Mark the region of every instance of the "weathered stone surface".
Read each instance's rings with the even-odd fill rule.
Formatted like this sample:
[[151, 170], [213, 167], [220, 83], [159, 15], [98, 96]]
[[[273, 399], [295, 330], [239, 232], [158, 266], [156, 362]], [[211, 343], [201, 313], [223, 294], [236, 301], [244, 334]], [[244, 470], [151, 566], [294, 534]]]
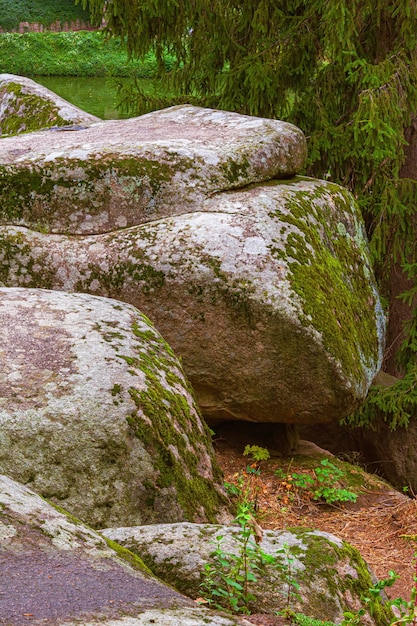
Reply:
[[75, 126], [80, 125], [87, 126], [99, 121], [97, 117], [87, 113], [76, 107], [49, 90], [30, 79], [24, 77], [8, 74], [0, 74], [0, 135], [13, 135], [56, 126]]
[[203, 200], [222, 191], [277, 177], [294, 175], [303, 166], [306, 153], [306, 144], [302, 132], [292, 124], [184, 105], [151, 113], [134, 119], [105, 121], [76, 132], [60, 131], [43, 131], [0, 140], [0, 223], [22, 225], [51, 232], [74, 234], [100, 233], [153, 221], [166, 216], [204, 210]]
[[62, 626], [171, 626], [253, 626], [253, 623], [243, 618], [231, 615], [221, 614], [208, 610], [199, 608], [188, 607], [179, 609], [165, 609], [147, 610], [133, 618], [127, 617], [115, 620], [94, 620], [70, 622], [66, 621]]
[[[375, 581], [374, 576], [356, 549], [332, 535], [321, 531], [311, 531], [304, 529], [289, 529], [277, 531], [265, 531], [260, 547], [265, 553], [276, 557], [281, 566], [277, 568], [273, 564], [261, 565], [255, 573], [257, 581], [250, 585], [249, 591], [256, 597], [250, 605], [252, 612], [273, 613], [288, 608], [321, 620], [342, 621], [344, 611], [354, 611], [362, 607], [361, 594], [365, 594]], [[213, 562], [210, 556], [217, 546], [216, 536], [222, 536], [221, 547], [225, 553], [240, 554], [239, 527], [202, 524], [181, 523], [156, 525], [147, 527], [105, 529], [102, 533], [140, 556], [144, 561], [159, 577], [190, 597], [196, 598], [202, 595], [201, 585], [205, 563]], [[387, 624], [389, 610], [378, 601], [372, 607], [373, 615], [367, 614], [361, 619], [368, 624]], [[294, 582], [299, 585], [297, 591]]]
[[112, 542], [107, 542], [103, 537], [63, 511], [58, 511], [32, 491], [5, 476], [0, 474], [0, 578], [1, 582], [0, 607], [0, 623], [9, 626], [21, 626], [30, 620], [31, 624], [43, 624], [89, 626], [143, 626], [153, 624], [168, 626], [180, 624], [184, 626], [247, 626], [247, 621], [199, 608], [192, 602], [154, 577], [139, 558]]
[[63, 506], [92, 526], [149, 523], [167, 521], [216, 519], [224, 507], [225, 499], [207, 428], [202, 423], [178, 361], [169, 347], [147, 319], [132, 306], [84, 294], [73, 294], [39, 290], [2, 288], [0, 292], [0, 470]]
[[132, 303], [149, 316], [182, 359], [205, 416], [212, 419], [235, 419], [264, 422], [313, 423], [337, 421], [351, 412], [365, 396], [370, 383], [380, 366], [384, 333], [384, 318], [374, 280], [360, 213], [351, 196], [338, 185], [299, 177], [284, 181], [276, 180], [207, 198], [198, 210], [106, 234], [81, 237], [37, 233], [22, 228], [4, 227], [0, 230], [0, 279], [4, 284], [88, 292], [108, 296]]

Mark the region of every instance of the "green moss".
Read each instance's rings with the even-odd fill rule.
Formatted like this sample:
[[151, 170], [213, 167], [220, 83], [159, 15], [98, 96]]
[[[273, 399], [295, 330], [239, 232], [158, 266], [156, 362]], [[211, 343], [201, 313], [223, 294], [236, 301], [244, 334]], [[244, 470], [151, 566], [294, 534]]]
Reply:
[[230, 160], [220, 166], [220, 168], [226, 180], [230, 186], [232, 188], [237, 186], [241, 186], [243, 180], [247, 179], [250, 165], [248, 160], [245, 155], [240, 161], [236, 160]]
[[[326, 580], [330, 595], [339, 596], [345, 604], [344, 609], [350, 611], [347, 598], [352, 597], [357, 599], [358, 605], [363, 602], [362, 597], [371, 595], [367, 592], [374, 584], [371, 575], [365, 562], [356, 549], [345, 541], [340, 545], [305, 529], [295, 528], [287, 529], [300, 539], [307, 548], [303, 555], [298, 556], [305, 566], [305, 570], [296, 572], [298, 582], [305, 580], [306, 584], [313, 580], [318, 571]], [[390, 608], [378, 597], [372, 597], [368, 609], [377, 625], [386, 626], [390, 620]], [[329, 613], [329, 594], [318, 594], [310, 601], [311, 612], [317, 616]], [[342, 577], [338, 572], [338, 564], [348, 563], [356, 573], [358, 577], [347, 574]], [[338, 610], [335, 602], [334, 613], [337, 616]]]
[[[289, 278], [292, 288], [300, 297], [303, 313], [301, 320], [305, 326], [313, 326], [321, 335], [324, 346], [337, 360], [348, 378], [361, 382], [364, 369], [372, 370], [378, 357], [378, 346], [377, 327], [374, 317], [363, 312], [376, 307], [376, 294], [371, 293], [369, 281], [369, 270], [364, 264], [362, 254], [367, 243], [355, 233], [350, 234], [350, 227], [337, 220], [342, 211], [358, 220], [357, 231], [361, 229], [360, 217], [348, 192], [336, 185], [316, 185], [314, 193], [310, 189], [289, 194], [285, 207], [274, 212], [269, 216], [289, 224], [284, 249], [271, 246], [270, 251], [273, 256], [287, 260], [289, 267]], [[338, 205], [337, 213], [332, 207], [335, 201]]]
[[108, 154], [86, 162], [81, 159], [57, 158], [44, 166], [22, 163], [18, 165], [4, 165], [0, 167], [0, 219], [7, 223], [14, 223], [20, 221], [34, 229], [41, 230], [59, 228], [59, 232], [72, 232], [76, 226], [71, 219], [75, 210], [83, 214], [94, 215], [102, 213], [109, 203], [118, 199], [127, 205], [123, 209], [129, 213], [132, 202], [138, 205], [148, 206], [162, 187], [170, 182], [178, 170], [185, 170], [192, 165], [186, 160], [179, 163], [158, 161], [152, 159], [132, 157], [119, 158], [117, 154]]
[[[197, 284], [188, 284], [187, 290], [193, 298], [200, 301], [202, 308], [208, 299], [213, 306], [220, 301], [224, 302], [230, 314], [234, 318], [243, 318], [251, 327], [255, 325], [254, 318], [254, 314], [256, 307], [256, 299], [252, 297], [256, 290], [255, 284], [249, 278], [241, 278], [233, 279], [223, 271], [221, 259], [204, 254], [199, 254], [199, 263], [208, 267], [213, 273], [217, 280], [211, 281], [209, 285], [204, 286]], [[196, 317], [204, 322], [204, 311], [198, 313]]]
[[46, 99], [31, 93], [26, 93], [22, 85], [11, 82], [6, 85], [1, 91], [3, 91], [3, 99], [8, 96], [8, 102], [7, 107], [2, 113], [0, 121], [0, 135], [13, 135], [25, 132], [31, 132], [56, 125], [61, 126], [70, 124], [69, 122], [60, 116], [58, 107]]
[[152, 572], [138, 556], [129, 550], [123, 547], [116, 542], [104, 536], [103, 538], [111, 549], [114, 550], [121, 559], [126, 562], [135, 569], [147, 574], [155, 578]]
[[[211, 459], [215, 474], [212, 480], [201, 476], [198, 466], [199, 456], [196, 445], [204, 447], [208, 452], [211, 448], [210, 432], [201, 420], [201, 425], [197, 425], [195, 415], [190, 408], [189, 402], [183, 394], [184, 383], [175, 357], [162, 338], [156, 335], [151, 339], [147, 330], [147, 350], [139, 353], [137, 357], [121, 356], [132, 367], [132, 372], [139, 371], [145, 374], [146, 388], [140, 390], [132, 386], [128, 391], [137, 408], [128, 418], [128, 422], [135, 434], [143, 443], [153, 458], [157, 470], [153, 485], [149, 485], [149, 497], [156, 498], [160, 490], [173, 487], [186, 519], [194, 522], [196, 513], [200, 508], [204, 510], [208, 520], [215, 521], [219, 508], [226, 504], [226, 498], [215, 490], [213, 483], [221, 484], [221, 475], [213, 454]], [[141, 329], [136, 325], [134, 330], [136, 337], [141, 335]]]
[[102, 269], [95, 264], [89, 264], [85, 272], [87, 276], [78, 280], [74, 286], [74, 291], [79, 291], [93, 293], [94, 291], [91, 286], [94, 281], [98, 281], [100, 285], [99, 292], [102, 293], [104, 288], [108, 296], [112, 296], [117, 297], [119, 290], [131, 281], [135, 281], [135, 289], [141, 289], [144, 293], [148, 293], [154, 290], [160, 289], [165, 283], [165, 274], [161, 271], [155, 269], [147, 263], [144, 256], [141, 261], [132, 261], [120, 262], [111, 266], [106, 270]]
[[63, 515], [73, 524], [77, 526], [83, 526], [87, 528], [91, 528], [89, 526], [70, 513], [62, 507], [51, 501], [47, 499], [40, 496], [44, 500], [58, 512]]
[[140, 337], [144, 342], [154, 340], [156, 335], [154, 331], [150, 329], [148, 330], [141, 329], [138, 325], [139, 324], [134, 323], [132, 326], [132, 330], [133, 334], [137, 337]]
[[111, 390], [111, 394], [112, 396], [116, 396], [121, 394], [123, 390], [123, 387], [119, 384], [115, 383], [112, 389]]

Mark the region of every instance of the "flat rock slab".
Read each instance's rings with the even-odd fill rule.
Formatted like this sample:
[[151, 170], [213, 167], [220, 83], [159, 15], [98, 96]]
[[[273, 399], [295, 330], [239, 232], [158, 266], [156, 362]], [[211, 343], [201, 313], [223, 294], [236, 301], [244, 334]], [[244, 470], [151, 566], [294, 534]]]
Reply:
[[135, 615], [139, 609], [186, 606], [190, 604], [187, 599], [146, 573], [144, 567], [140, 571], [140, 559], [134, 568], [119, 557], [98, 534], [53, 508], [33, 492], [1, 474], [0, 479], [0, 624], [17, 626], [28, 621], [53, 620], [88, 616], [97, 617], [98, 613], [113, 617], [126, 614]]
[[225, 617], [198, 607], [190, 600], [155, 578], [137, 557], [115, 544], [116, 550], [101, 536], [64, 512], [58, 511], [32, 491], [0, 474], [0, 626], [22, 626], [29, 623], [56, 626], [62, 624], [124, 626], [140, 626], [145, 624], [202, 626], [208, 624], [223, 626], [244, 625], [244, 620]]
[[126, 617], [121, 619], [105, 621], [101, 620], [87, 621], [67, 621], [61, 626], [253, 626], [253, 623], [241, 617], [223, 614], [199, 608], [188, 608], [174, 609], [149, 610], [141, 613], [135, 618]]
[[22, 225], [51, 232], [73, 234], [100, 233], [153, 221], [165, 216], [182, 214], [192, 210], [201, 210], [204, 199], [218, 192], [241, 187], [257, 182], [294, 175], [302, 168], [306, 155], [306, 142], [303, 134], [297, 127], [284, 122], [240, 115], [234, 113], [181, 105], [132, 119], [101, 122], [75, 132], [48, 130], [2, 139], [0, 143], [0, 223]]

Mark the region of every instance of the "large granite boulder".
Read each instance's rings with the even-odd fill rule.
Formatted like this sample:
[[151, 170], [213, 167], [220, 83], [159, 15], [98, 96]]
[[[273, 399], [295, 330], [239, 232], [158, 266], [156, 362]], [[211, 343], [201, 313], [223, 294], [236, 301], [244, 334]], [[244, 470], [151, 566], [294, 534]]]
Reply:
[[24, 77], [8, 74], [0, 74], [0, 135], [15, 135], [20, 133], [29, 132], [45, 128], [64, 127], [69, 130], [80, 125], [86, 126], [99, 121], [97, 117], [83, 111], [34, 81]]
[[0, 140], [0, 161], [0, 279], [4, 285], [82, 291], [128, 301], [147, 313], [181, 358], [206, 419], [298, 423], [337, 421], [354, 410], [363, 399], [381, 362], [384, 320], [374, 280], [360, 213], [349, 193], [334, 184], [293, 176], [304, 164], [305, 141], [300, 130], [289, 124], [182, 105], [134, 119], [98, 123], [78, 132], [40, 132]]
[[290, 182], [276, 182], [206, 201], [213, 211], [192, 213], [102, 235], [79, 237], [44, 234], [20, 228], [2, 227], [0, 234], [0, 279], [4, 284], [88, 292], [108, 296], [132, 303], [149, 316], [183, 360], [184, 368], [193, 386], [205, 418], [300, 423], [337, 421], [351, 412], [365, 396], [370, 383], [381, 362], [384, 320], [372, 275], [358, 214], [349, 196], [340, 188], [313, 180], [294, 179]]
[[223, 491], [221, 474], [215, 460], [207, 427], [201, 420], [190, 389], [178, 361], [167, 344], [146, 318], [130, 305], [85, 294], [73, 294], [40, 290], [1, 288], [0, 294], [0, 470], [44, 496], [63, 506], [92, 526], [136, 524], [185, 520], [215, 520], [224, 512], [226, 499]]
[[202, 608], [154, 577], [139, 558], [113, 542], [107, 540], [63, 511], [59, 511], [26, 487], [22, 486], [2, 474], [0, 480], [0, 575], [1, 583], [0, 606], [0, 623], [9, 626], [20, 626], [28, 622], [35, 625], [48, 624], [71, 626], [147, 626], [153, 624], [165, 626], [251, 626], [245, 619], [225, 615]]
[[97, 234], [154, 221], [164, 217], [204, 210], [203, 200], [220, 192], [281, 176], [290, 176], [299, 171], [305, 161], [306, 145], [302, 132], [294, 126], [286, 123], [184, 105], [154, 112], [138, 118], [100, 122], [75, 132], [62, 129], [55, 132], [48, 130], [1, 139], [0, 148], [0, 224], [13, 224], [50, 232], [70, 234]]
[[[267, 555], [275, 557], [275, 561], [264, 564], [252, 556], [247, 567], [258, 566], [251, 569], [257, 581], [249, 584], [248, 592], [254, 596], [249, 606], [251, 611], [272, 614], [289, 609], [323, 621], [341, 622], [345, 611], [355, 612], [363, 605], [363, 598], [376, 580], [357, 550], [347, 543], [328, 533], [303, 529], [288, 529], [276, 531], [265, 531], [258, 548], [252, 538], [252, 551], [261, 550]], [[156, 525], [147, 527], [105, 529], [102, 533], [140, 556], [158, 577], [190, 597], [199, 598], [204, 592], [200, 586], [204, 579], [205, 565], [211, 563], [218, 566], [213, 552], [220, 548], [225, 562], [233, 560], [227, 555], [243, 553], [239, 527], [202, 524], [181, 523]], [[388, 624], [390, 610], [379, 599], [372, 601], [362, 619], [365, 624]]]

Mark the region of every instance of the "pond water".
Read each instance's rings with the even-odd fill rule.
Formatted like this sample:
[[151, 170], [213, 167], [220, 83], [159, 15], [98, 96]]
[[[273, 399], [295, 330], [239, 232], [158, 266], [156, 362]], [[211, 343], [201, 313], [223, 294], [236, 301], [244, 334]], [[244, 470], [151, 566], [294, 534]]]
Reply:
[[[130, 116], [123, 111], [118, 110], [116, 106], [117, 98], [117, 94], [116, 79], [103, 77], [83, 77], [61, 76], [31, 76], [33, 80], [47, 88], [83, 110], [95, 115], [102, 119], [121, 119]], [[151, 79], [141, 79], [141, 87], [151, 86]], [[129, 83], [130, 78], [117, 78], [117, 82]]]

